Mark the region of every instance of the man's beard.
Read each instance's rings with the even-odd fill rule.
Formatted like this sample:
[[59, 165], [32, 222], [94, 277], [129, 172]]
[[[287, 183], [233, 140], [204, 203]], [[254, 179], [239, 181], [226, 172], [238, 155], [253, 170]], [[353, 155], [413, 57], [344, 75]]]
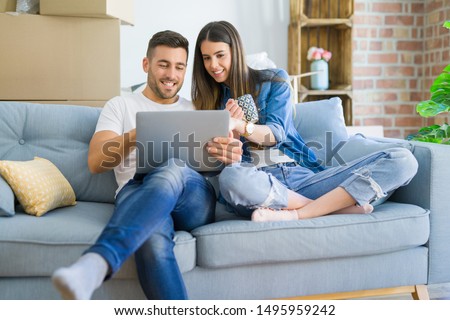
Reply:
[[[162, 99], [170, 99], [176, 96], [181, 88], [182, 83], [181, 81], [181, 85], [175, 84], [174, 87], [177, 87], [175, 92], [171, 93], [173, 92], [167, 94], [159, 88], [155, 79], [155, 78], [149, 75], [148, 78], [148, 84], [150, 88], [154, 93], [157, 96]], [[162, 79], [162, 81], [164, 81], [173, 82], [173, 81], [166, 79]]]

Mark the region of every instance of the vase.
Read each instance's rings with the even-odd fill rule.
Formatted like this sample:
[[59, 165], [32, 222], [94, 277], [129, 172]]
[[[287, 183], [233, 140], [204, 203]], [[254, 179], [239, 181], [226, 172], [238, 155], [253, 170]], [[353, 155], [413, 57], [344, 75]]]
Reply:
[[311, 72], [320, 71], [322, 72], [320, 72], [311, 76], [311, 89], [318, 90], [325, 90], [329, 88], [329, 77], [328, 64], [329, 63], [324, 60], [316, 60], [311, 63]]

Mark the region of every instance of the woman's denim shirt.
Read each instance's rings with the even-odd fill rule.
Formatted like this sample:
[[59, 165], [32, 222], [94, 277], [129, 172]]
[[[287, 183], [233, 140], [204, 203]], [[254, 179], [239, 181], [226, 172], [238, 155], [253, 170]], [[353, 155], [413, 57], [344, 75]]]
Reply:
[[[324, 169], [318, 162], [314, 153], [306, 144], [296, 129], [293, 122], [293, 103], [291, 97], [291, 91], [288, 74], [283, 69], [269, 69], [260, 71], [270, 75], [270, 80], [262, 83], [257, 102], [259, 118], [258, 124], [267, 125], [271, 130], [277, 142], [273, 148], [278, 148], [285, 154], [302, 166], [308, 168], [314, 172], [318, 172]], [[222, 84], [223, 92], [223, 97], [221, 108], [223, 110], [229, 98], [238, 98], [236, 97], [231, 97], [230, 88]], [[244, 149], [243, 162], [251, 162], [251, 158], [248, 150], [248, 144], [242, 136], [241, 139], [244, 144]]]

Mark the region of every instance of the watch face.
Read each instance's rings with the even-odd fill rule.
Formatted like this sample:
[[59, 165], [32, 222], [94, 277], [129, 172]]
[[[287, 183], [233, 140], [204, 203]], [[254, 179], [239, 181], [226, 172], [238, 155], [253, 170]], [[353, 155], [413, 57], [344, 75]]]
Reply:
[[247, 123], [246, 128], [247, 135], [248, 133], [249, 135], [253, 133], [254, 129], [255, 128], [254, 123], [251, 122]]

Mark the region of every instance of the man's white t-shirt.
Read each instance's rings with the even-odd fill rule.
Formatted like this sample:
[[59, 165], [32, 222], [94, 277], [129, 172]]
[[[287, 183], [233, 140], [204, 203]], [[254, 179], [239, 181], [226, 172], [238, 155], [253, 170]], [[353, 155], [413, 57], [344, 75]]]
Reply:
[[[142, 111], [174, 111], [193, 110], [195, 109], [191, 101], [185, 99], [180, 96], [176, 103], [172, 104], [160, 104], [156, 103], [144, 96], [142, 92], [116, 97], [107, 102], [102, 111], [98, 120], [95, 132], [104, 131], [106, 130], [115, 132], [120, 136], [136, 127], [136, 113]], [[114, 168], [115, 177], [118, 184], [117, 194], [124, 185], [134, 176], [136, 169], [136, 149], [134, 149], [127, 158], [123, 159], [119, 165]]]

